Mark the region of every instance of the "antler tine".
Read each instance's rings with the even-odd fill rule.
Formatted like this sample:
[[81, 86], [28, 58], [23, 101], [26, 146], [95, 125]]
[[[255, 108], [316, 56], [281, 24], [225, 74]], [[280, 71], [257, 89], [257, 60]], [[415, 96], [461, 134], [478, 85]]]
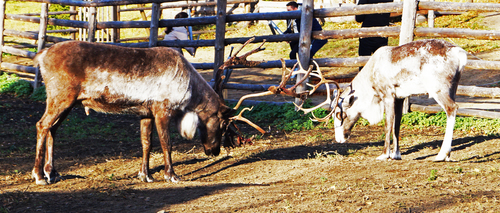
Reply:
[[[335, 102], [335, 107], [332, 109], [331, 110], [329, 114], [322, 118], [317, 118], [312, 112], [313, 117], [314, 117], [313, 121], [321, 122], [325, 122], [329, 120], [335, 112], [335, 109], [340, 106], [338, 106], [338, 102], [340, 98], [340, 92], [337, 92], [336, 96], [335, 97], [334, 104]], [[338, 85], [339, 84], [336, 84], [337, 88], [337, 90], [340, 89]]]
[[275, 94], [271, 91], [267, 91], [265, 92], [258, 93], [254, 94], [251, 94], [245, 95], [241, 97], [236, 105], [233, 109], [235, 109], [235, 110], [239, 108], [244, 100], [248, 98], [258, 97], [263, 96]]
[[298, 86], [302, 84], [307, 78], [311, 73], [313, 68], [312, 64], [307, 71], [304, 70], [300, 64], [300, 62], [298, 62], [299, 66], [300, 66], [300, 70], [296, 71], [294, 71], [290, 74], [292, 75], [292, 73], [297, 74], [304, 74], [304, 76], [293, 86], [289, 89], [293, 90]]
[[243, 112], [247, 111], [251, 111], [253, 108], [253, 107], [251, 108], [246, 108], [242, 109], [240, 113], [236, 116], [231, 117], [230, 120], [232, 121], [237, 120], [245, 122], [256, 129], [263, 134], [264, 134], [267, 132], [261, 128], [257, 125], [242, 116]]
[[255, 40], [255, 37], [253, 37], [251, 38], [244, 43], [235, 53], [232, 57], [236, 57], [243, 48], [250, 43]]
[[263, 62], [259, 61], [247, 61], [246, 58], [251, 55], [255, 53], [266, 49], [261, 47], [266, 43], [265, 38], [262, 43], [259, 47], [258, 47], [248, 52], [241, 56], [237, 56], [245, 46], [255, 40], [255, 37], [253, 37], [248, 40], [228, 59], [219, 67], [219, 70], [223, 70], [228, 67], [238, 64], [246, 66], [255, 66]]
[[[304, 78], [293, 86], [289, 88], [286, 88], [286, 83], [289, 79], [295, 72], [293, 71], [296, 67], [298, 63], [294, 64], [294, 65], [291, 71], [290, 69], [286, 68], [286, 64], [284, 59], [281, 59], [282, 65], [282, 79], [280, 83], [277, 87], [275, 86], [271, 86], [267, 89], [270, 91], [274, 94], [278, 95], [279, 94], [287, 95], [290, 96], [303, 99], [305, 98], [304, 94], [308, 92], [297, 93], [294, 91], [296, 87], [306, 80], [306, 78]], [[287, 76], [286, 71], [287, 70], [289, 70], [290, 72]], [[306, 73], [308, 72], [303, 71]]]
[[[320, 78], [320, 82], [318, 84], [314, 85], [313, 89], [310, 92], [310, 94], [313, 94], [316, 90], [320, 86], [324, 83], [327, 91], [327, 99], [323, 102], [316, 106], [311, 108], [305, 109], [300, 106], [296, 105], [298, 109], [298, 110], [302, 110], [305, 114], [309, 113], [327, 104], [331, 106], [332, 100], [331, 102], [330, 87], [328, 83], [334, 83], [337, 88], [337, 90], [340, 88], [338, 83], [334, 81], [328, 80], [326, 80], [322, 74], [321, 70], [319, 68], [318, 64], [313, 59], [313, 62], [319, 70], [313, 75]], [[314, 118], [313, 120], [323, 122], [321, 121], [326, 121], [330, 118], [333, 113], [330, 112], [329, 115], [328, 115], [323, 118], [318, 118], [313, 114], [312, 114]], [[338, 97], [341, 97], [337, 95], [334, 101], [338, 101]]]
[[[266, 40], [264, 39], [260, 46], [256, 48], [251, 51], [248, 52], [242, 56], [239, 57], [244, 58], [245, 58], [250, 55], [256, 52], [258, 52], [263, 50], [266, 49], [261, 47], [265, 44]], [[255, 38], [254, 36], [253, 38], [245, 43], [240, 50], [250, 42], [254, 40]], [[236, 55], [237, 54], [233, 55], [236, 56]]]
[[325, 84], [329, 88], [328, 83], [334, 83], [338, 89], [340, 88], [337, 82], [333, 81], [334, 80], [329, 80], [325, 79], [321, 71], [319, 66], [316, 61], [313, 60], [313, 62], [316, 66], [317, 68], [317, 72], [316, 70], [317, 75], [315, 75], [315, 76], [320, 78], [320, 82], [313, 86], [311, 84], [310, 86], [314, 88], [310, 91], [310, 95], [314, 93], [322, 84]]
[[[293, 69], [295, 69], [296, 65], [295, 63], [294, 68], [293, 66], [292, 70], [291, 70], [286, 67], [286, 63], [284, 59], [282, 58], [281, 57], [282, 67], [282, 80], [279, 85], [280, 88], [284, 88], [286, 84], [292, 75]], [[288, 76], [286, 72], [288, 70], [289, 72]]]

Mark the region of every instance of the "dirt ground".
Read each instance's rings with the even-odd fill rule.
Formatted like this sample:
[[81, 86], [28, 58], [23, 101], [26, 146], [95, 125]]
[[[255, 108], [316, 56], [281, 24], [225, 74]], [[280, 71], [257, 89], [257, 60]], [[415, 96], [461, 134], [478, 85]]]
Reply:
[[[343, 144], [335, 143], [333, 131], [325, 129], [299, 132], [284, 132], [270, 126], [265, 127], [271, 131], [250, 145], [222, 151], [219, 157], [206, 157], [198, 140], [188, 141], [175, 137], [173, 141], [174, 151], [173, 156], [175, 172], [184, 180], [179, 183], [164, 182], [162, 178], [163, 170], [162, 152], [155, 137], [151, 166], [155, 183], [142, 183], [137, 178], [141, 155], [139, 132], [139, 120], [136, 116], [111, 115], [92, 113], [97, 123], [72, 122], [62, 126], [60, 131], [105, 123], [113, 123], [114, 134], [103, 137], [88, 135], [70, 137], [55, 143], [55, 165], [62, 178], [54, 184], [46, 186], [36, 186], [30, 174], [33, 165], [36, 133], [34, 126], [43, 113], [45, 107], [42, 103], [1, 94], [0, 104], [0, 212], [347, 212], [500, 212], [500, 136], [482, 133], [473, 129], [469, 131], [455, 131], [452, 156], [453, 162], [432, 162], [433, 157], [438, 153], [444, 134], [442, 129], [435, 127], [420, 129], [402, 129], [402, 161], [376, 161], [376, 157], [382, 153], [383, 143], [383, 130], [381, 126], [358, 126], [354, 128], [350, 141]], [[232, 78], [235, 82], [260, 81], [278, 83], [281, 71], [277, 69], [263, 70], [257, 69], [236, 70]], [[474, 85], [492, 83], [500, 80], [500, 72], [488, 70], [467, 70], [462, 76], [461, 85]], [[72, 113], [78, 118], [85, 118], [84, 109], [76, 108]], [[206, 59], [202, 51], [197, 53], [198, 63]], [[267, 97], [272, 101], [285, 101], [284, 97]], [[350, 73], [356, 69], [327, 71]], [[203, 75], [209, 80], [211, 72], [203, 70]], [[244, 129], [248, 134], [257, 134], [254, 130]], [[230, 94], [235, 97], [242, 96], [240, 92]], [[18, 137], [27, 132], [28, 137]]]
[[[76, 136], [55, 142], [55, 164], [62, 177], [57, 183], [47, 186], [36, 186], [30, 175], [34, 159], [35, 132], [33, 127], [43, 112], [44, 104], [2, 95], [0, 103], [2, 117], [11, 115], [10, 119], [3, 119], [0, 125], [0, 143], [2, 152], [0, 160], [0, 173], [2, 211], [7, 212], [229, 212], [441, 212], [498, 212], [500, 195], [500, 140], [498, 136], [490, 136], [472, 131], [455, 131], [452, 158], [456, 161], [437, 163], [431, 161], [438, 151], [444, 134], [439, 128], [402, 129], [402, 161], [378, 161], [374, 159], [382, 153], [382, 126], [358, 126], [353, 130], [352, 140], [343, 144], [333, 142], [333, 132], [329, 130], [318, 130], [301, 132], [282, 132], [270, 127], [272, 132], [250, 145], [223, 151], [220, 156], [211, 158], [204, 155], [199, 141], [186, 141], [174, 138], [174, 167], [176, 172], [184, 181], [176, 183], [162, 181], [163, 166], [162, 155], [156, 138], [151, 163], [155, 183], [143, 183], [136, 178], [140, 163], [141, 153], [138, 130], [138, 119], [134, 116], [90, 114], [101, 122], [112, 122], [125, 133], [98, 138], [92, 135]], [[61, 126], [60, 132], [67, 128], [84, 128], [89, 123], [76, 123]], [[24, 138], [17, 137], [19, 130], [25, 128], [31, 132], [31, 136]], [[76, 108], [72, 113], [79, 117], [84, 117], [84, 109]]]

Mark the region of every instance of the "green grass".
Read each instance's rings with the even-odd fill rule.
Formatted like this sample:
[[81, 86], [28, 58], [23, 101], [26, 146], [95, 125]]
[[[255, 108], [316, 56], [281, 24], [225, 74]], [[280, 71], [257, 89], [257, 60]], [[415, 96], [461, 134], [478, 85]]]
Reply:
[[433, 181], [437, 179], [438, 177], [438, 173], [437, 175], [438, 171], [435, 169], [434, 169], [430, 171], [430, 176], [428, 177], [428, 181]]
[[13, 94], [17, 96], [18, 97], [24, 97], [28, 96], [32, 93], [33, 89], [30, 84], [29, 82], [22, 80], [14, 74], [12, 75], [8, 75], [7, 73], [3, 73], [0, 77], [0, 93], [4, 93]]

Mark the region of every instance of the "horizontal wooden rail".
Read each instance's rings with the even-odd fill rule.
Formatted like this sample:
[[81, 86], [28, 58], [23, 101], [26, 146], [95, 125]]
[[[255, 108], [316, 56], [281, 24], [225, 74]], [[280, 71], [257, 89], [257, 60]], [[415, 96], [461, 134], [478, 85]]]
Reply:
[[466, 86], [459, 86], [457, 90], [457, 95], [460, 95], [474, 97], [482, 97], [499, 98], [500, 96], [500, 88], [492, 87], [486, 87]]
[[36, 53], [37, 52], [33, 52], [25, 50], [18, 49], [10, 46], [3, 46], [2, 49], [3, 52], [8, 53], [13, 55], [25, 57], [33, 59], [35, 57]]
[[[369, 56], [360, 56], [362, 57], [344, 58], [324, 58], [312, 59], [317, 62], [320, 67], [357, 67], [364, 66], [370, 58]], [[282, 66], [281, 60], [274, 60], [272, 61], [266, 61], [259, 64], [254, 67], [263, 69], [270, 68], [281, 68]], [[197, 69], [213, 69], [213, 63], [191, 63]], [[286, 66], [291, 68], [298, 61], [296, 60], [285, 60]], [[231, 68], [244, 68], [244, 66], [235, 66]]]
[[442, 2], [420, 1], [419, 1], [418, 5], [418, 9], [421, 10], [433, 10], [437, 11], [460, 12], [466, 12], [470, 11], [485, 12], [500, 12], [500, 4], [496, 3], [464, 3]]
[[[87, 28], [88, 26], [88, 22], [84, 21], [69, 20], [61, 19], [57, 19], [52, 18], [48, 19], [48, 24], [51, 25], [63, 26], [67, 27], [82, 28]], [[40, 18], [38, 17], [22, 15], [10, 14], [6, 14], [6, 19], [35, 23], [40, 23]]]
[[[161, 5], [160, 9], [179, 8], [188, 8], [202, 6], [214, 6], [218, 3], [215, 1], [211, 2], [207, 2], [187, 3], [166, 3]], [[231, 4], [246, 3], [255, 3], [259, 1], [260, 0], [230, 0], [226, 2], [229, 6]], [[136, 11], [140, 11], [151, 10], [151, 7], [136, 7], [138, 8], [134, 8], [120, 9], [119, 12]]]
[[[79, 13], [76, 11], [60, 11], [56, 12], [48, 12], [48, 15], [61, 15], [65, 14], [76, 15]], [[19, 15], [30, 16], [40, 16], [40, 13], [27, 13], [23, 14], [19, 14]]]
[[485, 69], [500, 70], [500, 61], [496, 61], [478, 60], [468, 60], [466, 66], [470, 68], [477, 69]]
[[346, 6], [332, 8], [314, 9], [314, 17], [322, 18], [333, 17], [345, 16], [360, 15], [366, 14], [383, 13], [401, 13], [403, 10], [403, 3], [402, 2], [398, 3], [384, 3], [364, 5]]
[[19, 71], [25, 72], [33, 74], [37, 73], [36, 72], [36, 68], [31, 66], [26, 66], [10, 63], [6, 62], [2, 62], [0, 66], [3, 69], [7, 69]]
[[95, 0], [91, 1], [73, 0], [19, 0], [17, 1], [35, 2], [53, 4], [59, 4], [71, 6], [88, 7], [93, 7], [114, 6], [118, 5], [139, 4], [158, 3], [171, 2], [175, 2], [172, 0]]
[[490, 30], [476, 30], [461, 28], [431, 28], [419, 27], [414, 30], [415, 36], [426, 37], [435, 37], [440, 38], [444, 37], [453, 38], [465, 38], [474, 39], [495, 40], [500, 40], [500, 31]]
[[[30, 39], [37, 40], [38, 38], [38, 33], [32, 32], [28, 32], [24, 31], [24, 32], [6, 29], [5, 31], [4, 29], [4, 35], [9, 36], [13, 36]], [[60, 37], [50, 36], [46, 36], [46, 40], [50, 42], [54, 42], [54, 43], [66, 41], [71, 39], [62, 38]]]
[[[457, 111], [457, 115], [462, 116], [466, 116], [479, 117], [493, 119], [499, 119], [500, 117], [500, 112], [486, 111], [482, 110], [466, 109], [459, 108]], [[443, 110], [442, 109], [442, 108], [438, 106], [425, 106], [414, 104], [410, 104], [411, 111], [418, 111], [428, 113], [437, 113]]]
[[320, 31], [313, 31], [313, 38], [318, 39], [344, 39], [348, 38], [371, 37], [398, 37], [400, 33], [401, 29], [398, 25], [397, 27], [371, 27], [367, 28], [347, 29], [340, 30]]

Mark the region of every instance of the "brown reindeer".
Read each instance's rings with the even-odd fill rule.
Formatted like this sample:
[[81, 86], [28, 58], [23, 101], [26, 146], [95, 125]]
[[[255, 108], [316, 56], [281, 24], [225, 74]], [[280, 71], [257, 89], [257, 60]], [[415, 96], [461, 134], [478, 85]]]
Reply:
[[[146, 48], [128, 48], [110, 45], [77, 41], [67, 41], [55, 45], [38, 53], [34, 60], [39, 67], [45, 83], [47, 96], [45, 113], [36, 125], [37, 132], [36, 158], [32, 174], [36, 180], [36, 184], [43, 185], [53, 183], [58, 175], [53, 165], [53, 145], [56, 131], [75, 105], [80, 104], [84, 106], [87, 114], [90, 108], [97, 112], [139, 115], [141, 119], [140, 124], [143, 157], [138, 177], [143, 181], [152, 183], [153, 179], [149, 172], [149, 156], [151, 150], [152, 126], [156, 126], [164, 156], [165, 168], [164, 179], [176, 182], [181, 179], [176, 175], [172, 166], [169, 124], [178, 119], [178, 128], [182, 136], [189, 139], [193, 138], [197, 128], [206, 154], [217, 156], [220, 152], [222, 136], [227, 132], [228, 137], [236, 134], [229, 128], [233, 120], [246, 120], [239, 116], [234, 116], [235, 110], [226, 106], [224, 102], [187, 60], [175, 50], [164, 47]], [[233, 57], [232, 60], [240, 60], [246, 57]], [[45, 163], [43, 156], [45, 151]]]

